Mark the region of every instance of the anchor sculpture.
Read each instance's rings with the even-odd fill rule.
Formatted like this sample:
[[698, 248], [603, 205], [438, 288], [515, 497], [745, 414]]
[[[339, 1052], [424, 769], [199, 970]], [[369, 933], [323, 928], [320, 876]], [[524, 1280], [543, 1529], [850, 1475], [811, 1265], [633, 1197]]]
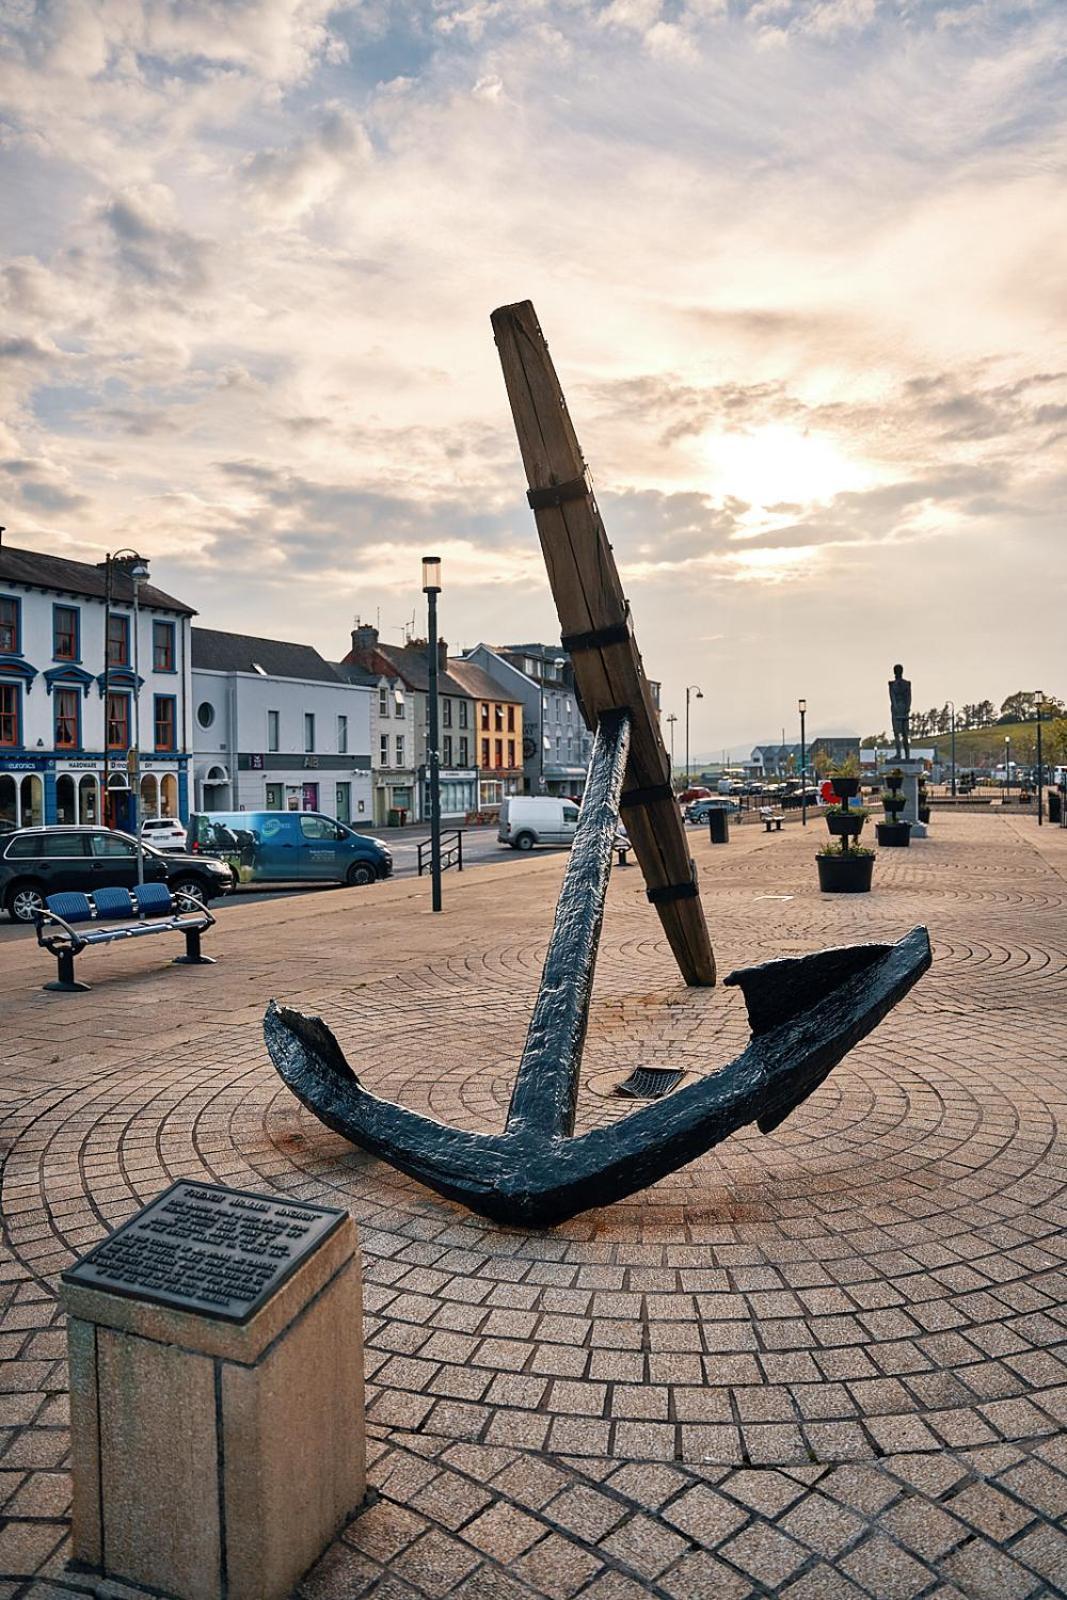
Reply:
[[492, 319], [548, 573], [587, 722], [596, 732], [586, 788], [537, 997], [503, 1133], [483, 1134], [456, 1129], [374, 1095], [363, 1087], [324, 1021], [270, 1003], [264, 1023], [268, 1049], [284, 1082], [327, 1127], [441, 1193], [499, 1222], [533, 1226], [555, 1223], [645, 1188], [754, 1120], [763, 1134], [776, 1128], [908, 991], [931, 963], [927, 930], [917, 927], [897, 943], [847, 946], [743, 969], [725, 978], [745, 995], [752, 1037], [744, 1052], [722, 1069], [606, 1126], [573, 1136], [580, 1068], [612, 854], [620, 810], [673, 955], [687, 985], [714, 984], [714, 959], [665, 751], [617, 571], [555, 372], [531, 303], [496, 310]]

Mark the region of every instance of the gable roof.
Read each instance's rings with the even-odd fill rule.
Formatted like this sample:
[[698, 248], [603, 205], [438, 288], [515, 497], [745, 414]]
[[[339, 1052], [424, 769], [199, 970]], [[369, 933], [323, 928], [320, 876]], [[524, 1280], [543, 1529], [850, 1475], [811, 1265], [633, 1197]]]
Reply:
[[[106, 568], [103, 562], [98, 565], [0, 544], [0, 581], [104, 600], [107, 594]], [[144, 607], [170, 611], [189, 616], [197, 615], [196, 610], [148, 582], [139, 585], [139, 602]], [[112, 563], [112, 599], [120, 603], [132, 603], [134, 595], [133, 580], [120, 564]]]
[[337, 675], [345, 682], [359, 686], [378, 688], [381, 674], [373, 673], [349, 662], [331, 662], [329, 664]]
[[449, 675], [460, 684], [471, 697], [484, 700], [521, 704], [520, 698], [506, 690], [482, 668], [477, 664], [465, 658], [449, 658], [448, 667]]
[[227, 672], [256, 673], [258, 669], [269, 676], [340, 684], [344, 681], [329, 663], [311, 646], [209, 629], [192, 628], [192, 668]]
[[[366, 659], [379, 658], [387, 663], [391, 674], [400, 678], [410, 690], [428, 692], [428, 672], [427, 645], [425, 641], [419, 641], [403, 646], [390, 645], [379, 641], [364, 652], [350, 652], [342, 665], [350, 665], [352, 654], [363, 654]], [[449, 668], [438, 673], [438, 694], [452, 695], [467, 699], [475, 697], [453, 677]]]

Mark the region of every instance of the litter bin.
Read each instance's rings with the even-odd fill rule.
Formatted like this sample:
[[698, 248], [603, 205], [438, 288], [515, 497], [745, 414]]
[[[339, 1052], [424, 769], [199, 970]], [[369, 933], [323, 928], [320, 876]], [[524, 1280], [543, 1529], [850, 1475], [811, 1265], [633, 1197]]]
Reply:
[[728, 813], [725, 808], [714, 808], [709, 811], [708, 816], [710, 843], [715, 844], [724, 844], [729, 842], [729, 822]]
[[401, 811], [395, 808], [390, 808], [388, 811], [387, 825], [390, 827], [397, 827], [401, 825]]
[[1062, 817], [1062, 800], [1060, 794], [1053, 790], [1049, 790], [1046, 795], [1048, 810], [1048, 819], [1050, 823], [1057, 824], [1061, 823]]

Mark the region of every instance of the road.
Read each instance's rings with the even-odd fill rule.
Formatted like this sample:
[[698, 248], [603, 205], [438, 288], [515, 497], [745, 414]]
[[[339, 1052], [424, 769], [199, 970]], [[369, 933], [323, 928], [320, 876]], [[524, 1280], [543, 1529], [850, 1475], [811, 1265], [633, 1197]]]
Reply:
[[[464, 872], [486, 864], [518, 864], [530, 857], [498, 843], [496, 825], [464, 828], [463, 840]], [[393, 855], [395, 877], [411, 877], [417, 874], [418, 845], [429, 840], [429, 831], [424, 829], [384, 830], [379, 837]], [[322, 894], [331, 892], [337, 885], [301, 883], [268, 888], [240, 888], [231, 896], [212, 902], [212, 912], [217, 914], [234, 905], [242, 905], [300, 894]], [[5, 915], [0, 922], [0, 945], [14, 939], [36, 937], [34, 929], [12, 923]]]

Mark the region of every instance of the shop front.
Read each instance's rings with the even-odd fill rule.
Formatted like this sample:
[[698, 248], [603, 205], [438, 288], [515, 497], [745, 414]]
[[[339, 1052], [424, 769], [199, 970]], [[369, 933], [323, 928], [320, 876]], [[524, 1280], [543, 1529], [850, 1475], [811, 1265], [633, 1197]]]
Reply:
[[45, 820], [45, 781], [48, 774], [48, 762], [42, 758], [0, 758], [0, 825], [6, 832], [8, 827], [29, 827], [42, 825]]

